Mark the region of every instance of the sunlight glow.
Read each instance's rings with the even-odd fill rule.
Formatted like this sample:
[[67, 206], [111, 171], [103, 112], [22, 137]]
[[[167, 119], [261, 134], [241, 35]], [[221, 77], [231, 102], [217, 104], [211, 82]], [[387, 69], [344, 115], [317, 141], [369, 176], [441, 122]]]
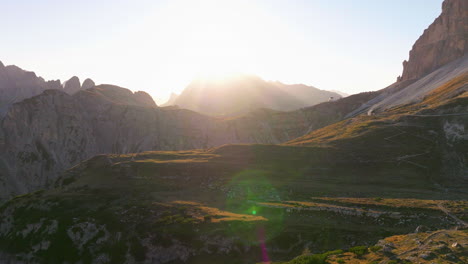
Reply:
[[[247, 2], [241, 1], [231, 2], [207, 0], [199, 1], [171, 1], [164, 12], [167, 16], [160, 17], [153, 21], [154, 28], [159, 28], [159, 24], [164, 26], [156, 37], [161, 41], [160, 35], [164, 36], [162, 40], [164, 45], [162, 49], [170, 52], [172, 56], [170, 63], [178, 66], [173, 74], [202, 76], [207, 77], [217, 77], [239, 71], [245, 71], [248, 66], [251, 51], [247, 42], [248, 36], [253, 34], [251, 25], [252, 21], [249, 17], [245, 17], [245, 10], [251, 9], [252, 5], [247, 6]], [[239, 14], [244, 14], [240, 20]]]
[[[2, 54], [1, 60], [5, 64], [15, 64], [27, 70], [32, 70], [45, 79], [66, 81], [72, 76], [78, 76], [81, 80], [92, 78], [97, 84], [108, 83], [118, 85], [135, 91], [142, 90], [151, 94], [158, 103], [166, 102], [172, 92], [179, 93], [198, 75], [217, 76], [232, 72], [238, 72], [256, 75], [266, 80], [288, 83], [301, 83], [327, 90], [339, 90], [349, 94], [382, 88], [392, 83], [401, 72], [401, 62], [408, 57], [408, 50], [427, 25], [440, 13], [440, 0], [388, 1], [325, 1], [237, 0], [186, 0], [96, 1], [2, 1], [3, 19], [22, 22], [0, 25], [6, 39], [0, 43]], [[401, 5], [409, 6], [402, 11]]]
[[[280, 61], [286, 62], [292, 58], [290, 52], [279, 53], [284, 50], [285, 42], [302, 44], [301, 40], [293, 36], [284, 34], [278, 39], [279, 32], [286, 32], [287, 25], [278, 20], [255, 3], [243, 0], [234, 1], [212, 0], [189, 1], [183, 0], [170, 1], [164, 8], [157, 9], [154, 14], [141, 23], [142, 27], [131, 39], [145, 39], [141, 42], [142, 48], [135, 51], [139, 57], [146, 57], [147, 63], [142, 69], [148, 72], [147, 76], [152, 76], [162, 83], [169, 83], [168, 87], [155, 87], [154, 89], [170, 89], [179, 94], [194, 78], [213, 79], [221, 79], [236, 73], [246, 73], [258, 75], [267, 79], [271, 76], [277, 76], [275, 68], [284, 67], [275, 62]], [[298, 65], [297, 68], [309, 71], [308, 67], [302, 67]], [[155, 72], [164, 73], [154, 77]]]

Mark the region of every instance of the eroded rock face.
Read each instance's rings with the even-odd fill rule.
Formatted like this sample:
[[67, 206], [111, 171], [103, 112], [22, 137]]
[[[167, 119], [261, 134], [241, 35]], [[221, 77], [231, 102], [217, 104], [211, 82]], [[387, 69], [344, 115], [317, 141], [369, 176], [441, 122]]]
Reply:
[[403, 62], [403, 73], [399, 81], [403, 81], [417, 79], [450, 62], [462, 57], [467, 52], [468, 26], [467, 20], [468, 18], [468, 1], [464, 0], [445, 0], [442, 5], [442, 13], [424, 32], [422, 36], [416, 41], [410, 53], [409, 60]]
[[89, 153], [96, 151], [96, 143], [93, 137], [89, 136], [92, 132], [88, 122], [84, 120], [85, 116], [80, 110], [78, 102], [69, 95], [59, 90], [48, 90], [39, 96], [25, 100], [20, 103], [14, 104], [2, 122], [2, 128], [5, 138], [1, 146], [0, 162], [8, 167], [9, 175], [4, 175], [8, 184], [14, 193], [28, 191], [45, 186], [50, 182], [52, 175], [60, 172], [62, 166], [68, 166], [86, 158]]

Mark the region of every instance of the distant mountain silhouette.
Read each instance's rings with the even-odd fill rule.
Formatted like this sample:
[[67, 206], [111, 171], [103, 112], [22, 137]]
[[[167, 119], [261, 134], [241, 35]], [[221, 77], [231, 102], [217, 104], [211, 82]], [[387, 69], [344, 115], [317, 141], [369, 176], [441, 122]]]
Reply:
[[95, 86], [94, 82], [89, 78], [84, 81], [82, 86], [78, 77], [74, 76], [70, 79], [62, 84], [60, 80], [54, 80], [46, 81], [41, 77], [37, 76], [34, 72], [24, 70], [14, 65], [5, 66], [0, 60], [0, 118], [4, 115], [13, 104], [38, 95], [47, 90], [53, 89], [58, 90], [62, 90], [71, 95], [76, 93], [81, 90], [85, 90]]
[[288, 85], [280, 82], [270, 82], [263, 80], [257, 76], [238, 74], [216, 80], [212, 80], [200, 78], [195, 80], [187, 86], [183, 92], [174, 100], [173, 104], [180, 107], [206, 114], [213, 115], [229, 116], [241, 114], [260, 108], [268, 108], [276, 110], [285, 111], [295, 110], [327, 101], [332, 97], [336, 99], [342, 97], [338, 94], [333, 92], [321, 90], [314, 87], [308, 86], [301, 84]]

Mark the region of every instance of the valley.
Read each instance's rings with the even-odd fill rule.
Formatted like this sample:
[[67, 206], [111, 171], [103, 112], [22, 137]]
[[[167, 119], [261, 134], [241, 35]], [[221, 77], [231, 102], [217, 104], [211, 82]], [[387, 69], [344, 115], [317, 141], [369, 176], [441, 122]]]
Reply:
[[[32, 72], [0, 62], [0, 264], [177, 264], [181, 263], [342, 264], [468, 263], [468, 73], [467, 36], [468, 2], [461, 0], [444, 0], [442, 12], [415, 42], [396, 82], [383, 89], [342, 97], [338, 91], [328, 91], [302, 84], [287, 84], [248, 74], [240, 74], [214, 78], [194, 78], [178, 95], [172, 92], [168, 102], [159, 106], [146, 91], [135, 91], [112, 84], [97, 84], [89, 78], [82, 83], [76, 75], [63, 83], [59, 80], [47, 81]], [[166, 76], [151, 73], [147, 82]], [[145, 72], [144, 66], [131, 64], [135, 71]], [[371, 73], [361, 73], [363, 78], [372, 78]]]

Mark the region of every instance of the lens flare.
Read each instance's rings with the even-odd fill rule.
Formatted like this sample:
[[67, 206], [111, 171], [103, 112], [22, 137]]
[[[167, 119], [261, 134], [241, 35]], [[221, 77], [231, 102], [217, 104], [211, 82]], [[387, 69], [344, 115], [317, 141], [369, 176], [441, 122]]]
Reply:
[[248, 234], [244, 239], [247, 244], [256, 245], [266, 252], [267, 242], [278, 234], [282, 228], [284, 212], [283, 209], [265, 207], [259, 204], [266, 201], [276, 201], [281, 200], [279, 194], [268, 178], [268, 172], [260, 170], [243, 170], [232, 177], [228, 185], [226, 196], [226, 209], [231, 212], [243, 214], [261, 216], [267, 219], [268, 221], [252, 223], [248, 227], [246, 223], [243, 224], [231, 225], [230, 231], [237, 236], [242, 233]]

